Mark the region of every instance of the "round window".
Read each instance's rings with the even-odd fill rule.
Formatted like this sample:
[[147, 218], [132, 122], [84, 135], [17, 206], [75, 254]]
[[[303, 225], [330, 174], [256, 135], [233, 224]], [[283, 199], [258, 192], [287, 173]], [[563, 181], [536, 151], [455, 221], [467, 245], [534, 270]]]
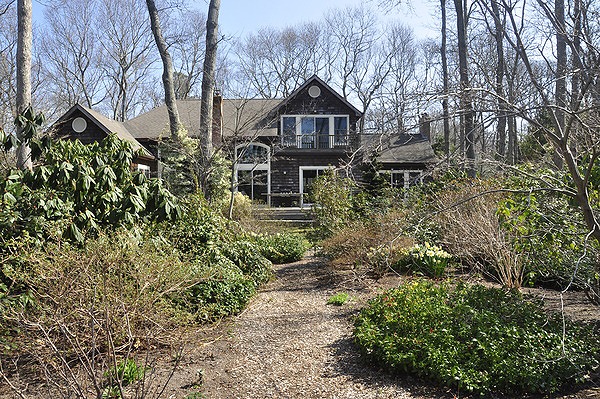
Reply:
[[315, 98], [319, 97], [321, 93], [321, 89], [318, 86], [314, 85], [310, 87], [309, 86], [308, 92], [309, 96], [313, 98]]
[[87, 127], [87, 123], [85, 119], [81, 117], [76, 117], [72, 122], [72, 128], [76, 133], [80, 133], [84, 132]]

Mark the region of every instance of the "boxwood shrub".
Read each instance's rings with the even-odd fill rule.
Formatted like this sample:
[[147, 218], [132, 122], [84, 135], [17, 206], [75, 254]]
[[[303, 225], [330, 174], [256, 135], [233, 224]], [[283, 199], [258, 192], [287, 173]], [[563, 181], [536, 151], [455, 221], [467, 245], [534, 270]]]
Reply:
[[517, 292], [460, 283], [454, 288], [444, 284], [437, 286], [430, 282], [418, 280], [382, 294], [370, 302], [369, 306], [361, 311], [355, 322], [355, 341], [365, 355], [387, 369], [398, 372], [408, 372], [443, 385], [477, 393], [548, 393], [588, 382], [600, 365], [600, 339], [591, 327], [581, 324], [565, 321], [557, 315], [548, 315], [542, 310], [541, 303], [525, 298]]
[[196, 314], [197, 320], [208, 321], [221, 317], [238, 313], [243, 310], [250, 299], [256, 292], [257, 284], [250, 276], [245, 275], [235, 263], [217, 251], [211, 251], [197, 261], [197, 277], [201, 277], [202, 281], [190, 287], [182, 293], [178, 294], [171, 299], [184, 310]]
[[271, 268], [272, 264], [269, 260], [262, 255], [259, 247], [255, 244], [248, 241], [237, 241], [224, 247], [223, 250], [224, 255], [240, 268], [242, 272], [252, 278], [257, 285], [266, 282], [271, 278], [272, 274]]
[[272, 235], [255, 235], [254, 239], [261, 251], [262, 255], [274, 263], [278, 264], [294, 262], [302, 259], [308, 247], [306, 240], [304, 237], [298, 234], [288, 233], [280, 233]]

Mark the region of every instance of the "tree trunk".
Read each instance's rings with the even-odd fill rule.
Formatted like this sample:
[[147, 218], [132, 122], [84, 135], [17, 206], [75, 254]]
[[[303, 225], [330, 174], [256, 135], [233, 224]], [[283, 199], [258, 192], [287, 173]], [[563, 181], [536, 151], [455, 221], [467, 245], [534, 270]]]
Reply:
[[[31, 0], [18, 0], [17, 7], [18, 19], [17, 58], [17, 70], [16, 79], [17, 83], [16, 104], [17, 115], [21, 113], [31, 104], [31, 70], [32, 48], [32, 4]], [[32, 170], [31, 150], [28, 143], [23, 137], [22, 128], [17, 128], [17, 137], [21, 142], [17, 150], [17, 167], [22, 170], [28, 169]]]
[[447, 59], [447, 40], [446, 23], [447, 19], [446, 12], [446, 0], [441, 0], [442, 25], [441, 30], [442, 39], [441, 46], [442, 75], [443, 77], [443, 95], [442, 99], [443, 119], [444, 150], [446, 157], [449, 157], [450, 151], [450, 137], [449, 114], [448, 102], [449, 90], [449, 81]]
[[458, 42], [459, 64], [460, 83], [461, 93], [460, 99], [461, 107], [461, 112], [463, 116], [463, 124], [465, 140], [466, 172], [468, 176], [472, 178], [476, 177], [475, 160], [475, 144], [474, 113], [472, 105], [470, 86], [468, 73], [466, 29], [467, 25], [466, 0], [464, 5], [462, 0], [454, 0], [457, 17], [457, 32]]
[[504, 52], [503, 43], [504, 27], [500, 19], [500, 13], [497, 0], [491, 0], [491, 6], [493, 14], [497, 57], [495, 90], [497, 98], [498, 109], [497, 114], [496, 149], [500, 161], [505, 159], [506, 142], [506, 121], [507, 105], [504, 97], [503, 80], [505, 68], [504, 61]]
[[203, 189], [207, 195], [205, 188], [206, 180], [213, 149], [212, 146], [212, 121], [213, 99], [215, 83], [215, 73], [218, 38], [218, 20], [220, 0], [212, 0], [210, 1], [206, 27], [207, 27], [206, 38], [206, 48], [203, 72], [200, 120], [200, 141], [202, 157], [202, 166], [203, 170], [202, 183]]
[[[555, 0], [555, 14], [557, 23], [556, 40], [557, 62], [555, 76], [556, 81], [555, 94], [555, 103], [556, 109], [554, 114], [557, 126], [560, 131], [558, 135], [564, 137], [565, 122], [566, 94], [566, 67], [567, 61], [566, 42], [565, 19], [564, 0]], [[563, 157], [558, 153], [559, 149], [554, 151], [553, 162], [558, 169], [562, 169], [563, 163]]]
[[149, 12], [152, 32], [163, 63], [163, 72], [162, 77], [165, 94], [165, 101], [168, 111], [170, 131], [170, 136], [173, 141], [179, 140], [180, 122], [176, 101], [174, 84], [172, 59], [168, 51], [167, 45], [163, 37], [161, 30], [158, 13], [154, 0], [146, 0], [147, 7]]

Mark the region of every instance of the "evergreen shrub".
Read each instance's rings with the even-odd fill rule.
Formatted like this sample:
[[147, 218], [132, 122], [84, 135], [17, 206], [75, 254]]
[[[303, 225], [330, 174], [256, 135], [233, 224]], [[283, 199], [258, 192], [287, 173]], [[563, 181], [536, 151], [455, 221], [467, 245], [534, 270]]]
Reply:
[[493, 393], [548, 393], [590, 382], [600, 365], [600, 338], [592, 327], [562, 319], [559, 315], [548, 315], [542, 310], [541, 303], [524, 297], [517, 292], [461, 283], [453, 288], [446, 284], [437, 286], [430, 282], [418, 280], [380, 294], [356, 318], [354, 334], [356, 342], [365, 355], [383, 368], [396, 372], [408, 372], [447, 386], [481, 394]]

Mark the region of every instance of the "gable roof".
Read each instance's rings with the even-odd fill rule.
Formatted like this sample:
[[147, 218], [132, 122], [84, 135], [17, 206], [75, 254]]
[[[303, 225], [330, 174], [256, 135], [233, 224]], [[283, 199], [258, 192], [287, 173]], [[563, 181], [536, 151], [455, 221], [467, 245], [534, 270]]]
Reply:
[[[267, 125], [269, 121], [268, 114], [283, 100], [279, 99], [222, 99], [222, 129], [224, 137], [239, 136], [252, 137], [270, 135], [277, 135], [277, 129]], [[168, 113], [166, 105], [162, 105], [125, 122], [125, 126], [134, 137], [141, 139], [156, 139], [169, 136], [169, 124]], [[189, 137], [197, 137], [200, 129], [200, 99], [176, 100], [181, 123], [187, 131]]]
[[357, 117], [361, 117], [364, 113], [360, 111], [349, 102], [343, 97], [335, 90], [316, 75], [313, 75], [308, 79], [300, 86], [284, 99], [274, 110], [276, 110], [284, 106], [292, 100], [295, 96], [312, 83], [316, 81], [323, 86], [355, 113]]
[[144, 156], [153, 156], [150, 152], [140, 144], [122, 123], [111, 119], [89, 108], [77, 103], [70, 108], [66, 113], [57, 120], [54, 125], [56, 126], [67, 121], [77, 110], [83, 114], [99, 127], [106, 135], [114, 133], [120, 139], [131, 143], [135, 151], [141, 150]]
[[222, 117], [223, 125], [223, 134], [225, 137], [240, 136], [247, 137], [270, 136], [278, 136], [277, 127], [273, 125], [275, 118], [273, 111], [281, 103], [282, 99], [223, 99]]
[[418, 163], [429, 164], [439, 162], [434, 152], [429, 139], [419, 134], [402, 134], [393, 136], [375, 135], [363, 135], [362, 142], [369, 157], [375, 157], [379, 163]]

